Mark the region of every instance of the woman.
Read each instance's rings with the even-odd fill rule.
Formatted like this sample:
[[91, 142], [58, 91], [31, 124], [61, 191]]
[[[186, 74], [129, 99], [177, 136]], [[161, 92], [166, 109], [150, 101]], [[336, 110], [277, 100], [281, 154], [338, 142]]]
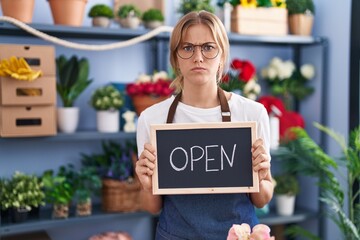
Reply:
[[[137, 134], [137, 144], [140, 155], [136, 167], [136, 171], [144, 190], [149, 192], [149, 198], [147, 202], [152, 213], [158, 213], [162, 208], [156, 233], [156, 239], [225, 239], [232, 224], [248, 223], [251, 227], [258, 223], [255, 213], [254, 206], [261, 208], [271, 200], [273, 193], [273, 187], [270, 169], [269, 140], [269, 121], [267, 113], [263, 105], [235, 94], [218, 90], [218, 84], [222, 77], [228, 58], [229, 44], [225, 29], [220, 20], [214, 15], [204, 11], [187, 13], [175, 26], [170, 40], [170, 60], [176, 75], [173, 85], [178, 93], [177, 97], [172, 97], [145, 110], [138, 119]], [[241, 194], [202, 194], [180, 195], [151, 195], [152, 187], [151, 181], [156, 159], [156, 153], [154, 148], [150, 143], [150, 124], [169, 123], [210, 122], [221, 122], [222, 118], [219, 103], [219, 96], [225, 97], [231, 113], [231, 121], [257, 121], [257, 138], [253, 143], [252, 150], [253, 169], [258, 172], [260, 188], [259, 193]], [[176, 107], [174, 111], [169, 114], [169, 109], [172, 104]]]

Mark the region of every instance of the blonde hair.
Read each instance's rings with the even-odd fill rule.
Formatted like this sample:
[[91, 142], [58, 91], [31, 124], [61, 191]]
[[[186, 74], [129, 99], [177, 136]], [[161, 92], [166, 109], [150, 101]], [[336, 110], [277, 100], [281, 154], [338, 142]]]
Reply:
[[203, 24], [209, 27], [210, 30], [217, 45], [220, 47], [222, 55], [218, 72], [217, 81], [220, 82], [223, 76], [228, 64], [229, 40], [224, 26], [219, 18], [215, 15], [209, 12], [205, 11], [201, 11], [197, 12], [193, 11], [183, 16], [174, 27], [170, 40], [170, 62], [175, 74], [175, 78], [170, 86], [175, 89], [175, 93], [181, 92], [183, 85], [183, 76], [182, 76], [178, 66], [177, 55], [177, 49], [181, 43], [184, 32], [191, 26], [198, 24]]

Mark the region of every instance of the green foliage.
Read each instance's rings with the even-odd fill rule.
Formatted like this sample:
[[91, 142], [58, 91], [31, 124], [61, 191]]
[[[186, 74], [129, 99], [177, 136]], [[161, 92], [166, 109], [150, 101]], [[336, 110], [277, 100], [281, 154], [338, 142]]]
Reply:
[[215, 9], [214, 8], [211, 4], [211, 0], [181, 0], [180, 3], [180, 5], [177, 11], [180, 13], [182, 13], [184, 15], [192, 11], [197, 11], [204, 10], [209, 12], [214, 13]]
[[85, 89], [89, 86], [92, 81], [88, 79], [89, 73], [89, 61], [85, 58], [78, 59], [75, 55], [68, 59], [63, 55], [62, 55], [56, 59], [57, 71], [57, 91], [61, 98], [64, 107], [74, 107], [74, 102]]
[[111, 19], [114, 18], [114, 14], [112, 8], [107, 5], [103, 4], [97, 4], [93, 6], [92, 7], [88, 14], [88, 16], [93, 18], [94, 17], [106, 17]]
[[315, 12], [315, 8], [313, 0], [287, 0], [286, 3], [289, 15], [296, 14], [305, 14], [309, 13], [314, 14]]
[[150, 9], [146, 11], [145, 11], [142, 17], [142, 19], [144, 22], [153, 21], [164, 21], [164, 17], [161, 11], [162, 10], [156, 9]]
[[9, 180], [5, 179], [0, 180], [0, 203], [2, 209], [15, 208], [25, 208], [31, 211], [31, 207], [37, 207], [44, 204], [45, 193], [42, 190], [42, 184], [38, 177], [34, 175], [29, 175], [19, 172], [15, 172], [13, 176]]
[[297, 195], [299, 192], [299, 183], [295, 175], [285, 174], [281, 175], [278, 175], [274, 176], [274, 179], [276, 183], [274, 191], [277, 195], [278, 194]]
[[99, 88], [94, 91], [91, 97], [91, 101], [90, 102], [93, 108], [97, 110], [116, 110], [123, 106], [124, 104], [124, 97], [121, 92], [111, 85], [107, 85], [109, 86], [104, 86]]
[[70, 179], [66, 177], [64, 170], [60, 170], [58, 174], [56, 175], [55, 175], [53, 170], [48, 170], [43, 173], [42, 180], [44, 186], [45, 196], [46, 202], [52, 204], [69, 204], [73, 197], [74, 191], [74, 189]]
[[[329, 206], [330, 210], [330, 217], [343, 233], [345, 239], [360, 239], [360, 223], [359, 219], [360, 213], [360, 203], [356, 202], [356, 197], [360, 195], [360, 191], [353, 192], [353, 186], [356, 181], [360, 181], [360, 127], [353, 130], [350, 134], [347, 145], [344, 137], [330, 129], [316, 122], [315, 126], [326, 133], [336, 141], [342, 149], [343, 157], [335, 160], [330, 157], [309, 137], [304, 129], [298, 128], [292, 128], [291, 131], [295, 134], [296, 138], [283, 144], [284, 148], [282, 153], [292, 158], [292, 162], [288, 161], [282, 162], [289, 167], [296, 167], [296, 170], [306, 175], [319, 178], [318, 184], [321, 189], [321, 195], [320, 200]], [[346, 178], [347, 184], [347, 191], [342, 187], [334, 172], [338, 170], [338, 165], [344, 165], [347, 169], [347, 174]], [[344, 197], [346, 193], [347, 195], [349, 209], [347, 214], [344, 209]]]
[[140, 10], [135, 6], [131, 4], [127, 4], [120, 7], [119, 8], [117, 14], [119, 18], [127, 18], [129, 16], [133, 17], [137, 17], [141, 18], [142, 14]]
[[102, 142], [102, 153], [98, 154], [93, 154], [89, 155], [85, 154], [82, 154], [82, 166], [92, 167], [96, 168], [98, 175], [104, 178], [109, 178], [123, 181], [132, 179], [134, 171], [132, 160], [132, 156], [135, 152], [135, 143], [127, 142], [124, 146], [116, 142], [112, 141]]

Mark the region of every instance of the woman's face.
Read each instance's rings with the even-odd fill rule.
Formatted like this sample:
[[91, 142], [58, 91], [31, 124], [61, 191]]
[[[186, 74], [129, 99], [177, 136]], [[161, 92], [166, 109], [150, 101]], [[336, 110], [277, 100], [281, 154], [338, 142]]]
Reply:
[[180, 71], [184, 79], [184, 88], [186, 85], [199, 86], [207, 84], [216, 84], [216, 79], [219, 66], [221, 59], [221, 49], [217, 45], [213, 37], [210, 29], [205, 25], [201, 24], [197, 24], [189, 27], [183, 34], [183, 38], [177, 51], [177, 57]]

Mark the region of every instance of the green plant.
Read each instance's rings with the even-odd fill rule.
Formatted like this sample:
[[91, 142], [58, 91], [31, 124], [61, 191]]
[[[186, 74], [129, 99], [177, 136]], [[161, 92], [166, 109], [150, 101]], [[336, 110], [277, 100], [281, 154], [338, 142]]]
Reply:
[[192, 11], [197, 11], [204, 10], [209, 12], [214, 13], [214, 8], [211, 4], [211, 1], [209, 0], [181, 0], [180, 3], [180, 5], [177, 11], [180, 13], [182, 13], [184, 15]]
[[92, 7], [88, 14], [88, 16], [93, 18], [94, 17], [106, 17], [110, 19], [114, 18], [114, 14], [112, 8], [107, 5], [103, 4], [97, 4], [93, 6]]
[[74, 102], [79, 96], [89, 85], [93, 81], [88, 79], [89, 73], [89, 61], [85, 58], [78, 59], [75, 55], [68, 59], [64, 55], [60, 55], [56, 60], [57, 70], [57, 76], [58, 80], [56, 86], [64, 107], [74, 107]]
[[109, 86], [104, 86], [99, 88], [94, 91], [91, 97], [91, 101], [90, 102], [93, 108], [97, 110], [114, 110], [118, 109], [124, 105], [124, 97], [122, 93], [113, 86], [111, 85], [107, 85]]
[[287, 0], [286, 3], [287, 8], [288, 12], [289, 15], [296, 14], [315, 14], [315, 8], [313, 0]]
[[274, 176], [274, 179], [276, 184], [274, 190], [275, 193], [278, 194], [297, 195], [299, 192], [299, 183], [295, 175], [285, 174], [281, 175], [278, 175]]
[[43, 173], [42, 180], [44, 186], [45, 196], [46, 202], [52, 204], [69, 204], [71, 201], [73, 197], [74, 191], [73, 185], [71, 184], [71, 180], [67, 179], [67, 178], [63, 173], [59, 173], [55, 175], [53, 170], [48, 170]]
[[28, 175], [21, 172], [15, 172], [12, 177], [8, 180], [3, 179], [1, 182], [0, 196], [1, 196], [1, 209], [16, 208], [25, 208], [30, 211], [32, 207], [38, 207], [44, 204], [45, 193], [42, 190], [42, 184], [38, 177], [34, 175]]
[[142, 14], [140, 10], [135, 6], [131, 4], [125, 4], [127, 5], [120, 6], [118, 10], [117, 15], [119, 18], [136, 17], [141, 18]]
[[143, 13], [142, 19], [144, 22], [153, 21], [164, 21], [164, 17], [161, 11], [162, 10], [156, 9], [149, 9]]
[[[331, 210], [329, 213], [330, 217], [343, 233], [345, 239], [360, 239], [360, 204], [356, 199], [360, 196], [360, 191], [353, 192], [353, 188], [355, 181], [360, 181], [360, 127], [351, 131], [347, 145], [345, 138], [341, 135], [326, 127], [315, 122], [315, 127], [323, 131], [338, 143], [343, 153], [341, 158], [334, 159], [327, 155], [308, 135], [304, 129], [298, 128], [290, 128], [292, 138], [288, 141], [283, 143], [283, 147], [282, 154], [285, 159], [292, 159], [292, 161], [284, 161], [288, 168], [294, 168], [306, 175], [318, 178], [318, 183], [321, 188], [321, 193], [320, 200], [326, 204]], [[335, 174], [338, 170], [340, 166], [345, 166], [347, 171], [345, 178], [347, 185], [345, 189], [341, 186], [340, 182]], [[346, 212], [344, 205], [344, 197], [347, 193], [348, 203], [348, 212]], [[302, 231], [294, 231], [294, 235], [298, 234]]]

